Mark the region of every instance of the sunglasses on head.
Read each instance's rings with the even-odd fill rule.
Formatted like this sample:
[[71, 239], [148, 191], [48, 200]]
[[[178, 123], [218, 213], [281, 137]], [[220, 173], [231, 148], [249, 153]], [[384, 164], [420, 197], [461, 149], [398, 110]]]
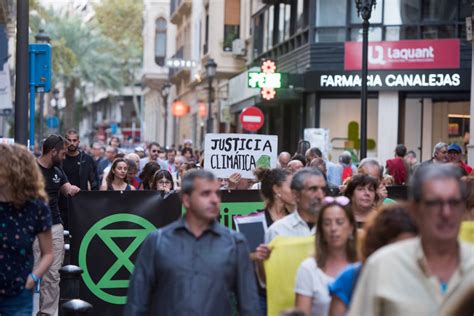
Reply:
[[350, 203], [350, 199], [345, 196], [340, 196], [334, 197], [328, 196], [323, 199], [323, 205], [331, 204], [334, 203], [338, 205], [343, 207], [346, 206]]

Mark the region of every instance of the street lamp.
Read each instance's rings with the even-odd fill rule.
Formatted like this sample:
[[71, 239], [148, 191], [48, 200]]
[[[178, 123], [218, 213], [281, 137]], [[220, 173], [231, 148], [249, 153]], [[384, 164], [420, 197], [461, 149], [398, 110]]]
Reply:
[[212, 82], [216, 74], [217, 66], [216, 62], [211, 58], [209, 58], [206, 65], [205, 65], [208, 82], [208, 110], [207, 129], [207, 133], [212, 133], [213, 125], [211, 112], [212, 104]]
[[355, 0], [356, 8], [357, 6], [358, 15], [362, 17], [363, 21], [362, 26], [363, 32], [362, 55], [362, 78], [361, 101], [361, 123], [360, 152], [360, 160], [364, 159], [367, 155], [367, 86], [368, 64], [368, 40], [369, 20], [371, 16], [372, 9], [376, 4], [376, 0]]
[[[40, 91], [39, 106], [40, 106], [39, 113], [39, 125], [38, 140], [38, 144], [40, 144], [43, 138], [43, 121], [44, 101], [44, 91]], [[43, 31], [45, 30], [41, 29], [38, 31], [40, 32], [35, 35], [35, 39], [36, 43], [48, 43], [50, 42], [50, 38], [48, 34]]]
[[168, 97], [170, 92], [171, 86], [172, 85], [168, 82], [165, 82], [162, 87], [161, 90], [161, 95], [163, 99], [163, 103], [165, 111], [164, 131], [164, 143], [166, 149], [167, 141], [167, 135], [168, 111]]
[[58, 134], [59, 134], [61, 130], [60, 127], [59, 111], [59, 95], [60, 93], [58, 89], [56, 87], [53, 91], [53, 97], [55, 101], [55, 116], [57, 117], [58, 123]]

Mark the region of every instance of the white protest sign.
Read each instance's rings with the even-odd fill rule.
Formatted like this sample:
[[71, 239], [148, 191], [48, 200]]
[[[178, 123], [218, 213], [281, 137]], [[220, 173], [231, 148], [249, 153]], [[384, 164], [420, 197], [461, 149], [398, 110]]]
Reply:
[[254, 179], [253, 171], [258, 167], [271, 168], [275, 168], [277, 163], [278, 137], [273, 135], [245, 134], [206, 134], [204, 152], [204, 168], [213, 172], [218, 178], [228, 178], [235, 173], [240, 173], [243, 178]]
[[319, 128], [308, 128], [304, 129], [304, 140], [310, 141], [311, 147], [316, 147], [320, 149], [323, 154], [324, 158], [328, 159], [330, 141], [329, 140], [329, 129]]

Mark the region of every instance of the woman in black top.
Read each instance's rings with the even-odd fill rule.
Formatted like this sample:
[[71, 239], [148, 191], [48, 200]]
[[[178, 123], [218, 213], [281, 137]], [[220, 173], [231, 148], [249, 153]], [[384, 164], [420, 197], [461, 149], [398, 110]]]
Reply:
[[[24, 146], [0, 144], [0, 270], [0, 315], [31, 315], [33, 308], [33, 290], [39, 290], [41, 279], [53, 261], [53, 252], [51, 226], [52, 225], [51, 212], [46, 202], [48, 198], [43, 180], [43, 176], [33, 156]], [[38, 241], [41, 255], [38, 259], [37, 265], [34, 267], [33, 243], [36, 237]]]
[[127, 180], [128, 165], [126, 160], [122, 158], [116, 158], [113, 162], [109, 173], [106, 178], [106, 182], [101, 186], [101, 190], [106, 191], [125, 191], [136, 190], [136, 188], [128, 183]]
[[[284, 217], [295, 210], [295, 204], [291, 188], [292, 175], [290, 171], [281, 168], [269, 169], [258, 168], [255, 172], [256, 177], [261, 182], [260, 192], [264, 201], [265, 208], [262, 210], [258, 210], [258, 212], [264, 212], [268, 228], [276, 221]], [[266, 315], [266, 292], [262, 283], [264, 282], [263, 278], [264, 274], [262, 262], [268, 258], [270, 254], [270, 250], [267, 245], [262, 244], [257, 247], [256, 251], [250, 254], [251, 259], [256, 263], [257, 277], [259, 279], [258, 286], [261, 307], [264, 315]]]

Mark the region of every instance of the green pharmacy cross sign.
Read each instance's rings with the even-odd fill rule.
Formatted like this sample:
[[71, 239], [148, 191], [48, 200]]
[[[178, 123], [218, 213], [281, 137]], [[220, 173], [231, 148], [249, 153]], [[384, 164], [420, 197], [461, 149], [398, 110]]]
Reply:
[[266, 100], [272, 100], [276, 95], [275, 89], [283, 88], [284, 74], [276, 72], [276, 64], [274, 60], [267, 59], [262, 62], [261, 66], [262, 72], [248, 72], [248, 88], [260, 88], [261, 92], [262, 98]]
[[[118, 280], [114, 278], [120, 269], [124, 267], [131, 275], [135, 266], [130, 259], [134, 253], [148, 235], [150, 233], [156, 230], [155, 226], [143, 217], [131, 214], [122, 213], [109, 216], [99, 221], [91, 227], [85, 235], [81, 243], [79, 251], [79, 265], [84, 270], [83, 277], [84, 282], [91, 292], [99, 298], [107, 302], [114, 304], [125, 304], [126, 300], [126, 296], [113, 295], [105, 290], [113, 289], [128, 289], [129, 279]], [[98, 280], [94, 280], [90, 272], [88, 258], [87, 254], [90, 243], [97, 236], [113, 254], [116, 260]], [[116, 223], [122, 223], [131, 224], [141, 227], [136, 229], [112, 229], [106, 227]], [[119, 238], [132, 238], [132, 241], [124, 251], [117, 244], [115, 240]]]

